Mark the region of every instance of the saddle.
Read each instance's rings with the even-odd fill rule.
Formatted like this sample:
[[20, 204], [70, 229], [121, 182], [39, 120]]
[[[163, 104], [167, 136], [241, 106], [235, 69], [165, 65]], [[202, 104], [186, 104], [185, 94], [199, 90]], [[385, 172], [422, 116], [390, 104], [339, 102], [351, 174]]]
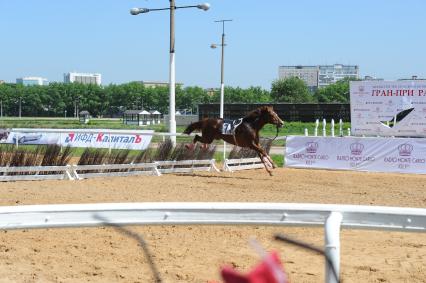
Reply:
[[222, 128], [222, 134], [227, 135], [234, 135], [235, 133], [236, 128], [242, 123], [243, 119], [244, 118], [238, 118], [240, 119], [232, 120], [228, 119], [224, 119], [224, 122]]

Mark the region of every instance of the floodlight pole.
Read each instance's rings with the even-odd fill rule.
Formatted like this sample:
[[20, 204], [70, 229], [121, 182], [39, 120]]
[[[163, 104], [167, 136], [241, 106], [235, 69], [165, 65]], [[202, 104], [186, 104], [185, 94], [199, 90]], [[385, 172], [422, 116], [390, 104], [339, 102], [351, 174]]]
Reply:
[[132, 8], [129, 12], [133, 15], [137, 15], [141, 13], [147, 13], [151, 11], [155, 11], [170, 10], [170, 53], [169, 76], [169, 127], [170, 139], [175, 147], [176, 144], [176, 120], [175, 116], [176, 112], [175, 107], [175, 47], [175, 25], [174, 14], [176, 9], [187, 8], [197, 8], [206, 11], [210, 8], [210, 5], [207, 3], [196, 5], [191, 5], [175, 7], [175, 0], [169, 0], [170, 4], [170, 8], [158, 8], [154, 9], [142, 8]]
[[221, 22], [222, 24], [222, 32], [221, 51], [221, 77], [220, 96], [220, 118], [224, 119], [224, 57], [225, 37], [225, 22], [229, 22], [233, 20], [218, 20], [214, 22]]
[[[221, 47], [221, 75], [220, 96], [220, 118], [224, 120], [224, 49], [226, 44], [225, 43], [225, 22], [229, 22], [233, 20], [218, 20], [214, 22], [218, 22], [222, 23], [222, 40], [220, 45]], [[223, 159], [225, 163], [226, 157], [226, 142], [224, 142], [223, 147]], [[215, 48], [215, 44], [213, 44], [211, 48]]]
[[175, 113], [176, 115], [175, 106], [175, 27], [174, 20], [175, 4], [175, 0], [170, 0], [170, 53], [169, 76], [169, 131], [171, 135], [170, 138], [174, 147], [176, 144], [176, 136], [173, 134], [176, 134], [176, 122]]
[[224, 54], [225, 40], [225, 36], [224, 29], [222, 35], [221, 54], [221, 84], [220, 89], [221, 87], [220, 96], [220, 118], [224, 118]]

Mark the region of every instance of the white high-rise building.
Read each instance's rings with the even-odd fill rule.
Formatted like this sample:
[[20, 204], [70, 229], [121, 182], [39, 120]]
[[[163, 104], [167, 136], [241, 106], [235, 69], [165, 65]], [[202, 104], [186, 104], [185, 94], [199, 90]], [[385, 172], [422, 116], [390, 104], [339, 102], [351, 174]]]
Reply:
[[283, 79], [291, 77], [297, 77], [304, 81], [307, 85], [310, 90], [313, 91], [317, 89], [334, 83], [345, 78], [359, 79], [359, 67], [356, 65], [349, 65], [335, 64], [333, 65], [326, 65], [304, 66], [300, 65], [296, 66], [279, 66], [279, 79]]
[[315, 91], [318, 87], [318, 80], [319, 70], [318, 66], [302, 66], [298, 65], [300, 66], [280, 66], [279, 69], [279, 79], [285, 79], [287, 78], [296, 77], [304, 81], [308, 87], [311, 91]]
[[323, 87], [334, 83], [345, 78], [359, 79], [359, 67], [356, 65], [349, 65], [335, 64], [333, 65], [320, 65], [319, 68], [319, 78], [318, 76], [319, 87]]
[[101, 85], [101, 74], [95, 73], [81, 73], [72, 72], [64, 74], [64, 82], [67, 83], [71, 83], [75, 82], [85, 84], [92, 84]]

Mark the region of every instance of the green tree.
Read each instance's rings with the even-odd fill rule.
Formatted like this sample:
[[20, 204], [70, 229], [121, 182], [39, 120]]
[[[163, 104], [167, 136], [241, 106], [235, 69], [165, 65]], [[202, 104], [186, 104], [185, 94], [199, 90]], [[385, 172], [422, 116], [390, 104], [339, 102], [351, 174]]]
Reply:
[[[244, 89], [239, 87], [233, 88], [235, 87], [225, 87], [224, 94], [224, 99], [225, 103], [248, 103], [271, 102], [271, 99], [270, 93], [266, 90], [264, 90], [260, 87], [254, 87], [252, 86], [247, 89]], [[220, 103], [220, 91], [216, 91], [212, 97], [211, 102]]]
[[208, 96], [206, 91], [200, 87], [194, 86], [196, 87], [187, 87], [182, 91], [177, 92], [176, 95], [176, 107], [179, 109], [184, 109], [191, 110], [192, 113], [196, 112], [197, 106], [200, 103], [207, 103], [210, 101], [210, 97]]
[[277, 80], [272, 83], [271, 92], [271, 96], [275, 103], [276, 102], [300, 103], [313, 102], [313, 97], [309, 91], [306, 83], [302, 80], [296, 77], [289, 78]]
[[349, 78], [345, 78], [335, 83], [319, 89], [316, 91], [315, 95], [318, 102], [327, 103], [349, 103], [350, 99], [349, 88], [349, 82], [354, 79]]

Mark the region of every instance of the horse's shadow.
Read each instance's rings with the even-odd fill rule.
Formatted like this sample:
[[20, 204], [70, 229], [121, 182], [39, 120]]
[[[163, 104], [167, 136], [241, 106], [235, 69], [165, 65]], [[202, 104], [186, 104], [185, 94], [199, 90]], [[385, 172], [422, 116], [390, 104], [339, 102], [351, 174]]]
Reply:
[[[255, 178], [243, 177], [239, 176], [235, 176], [211, 175], [200, 175], [193, 173], [182, 173], [181, 176], [194, 177], [208, 178], [223, 179], [233, 179], [248, 180], [252, 180]], [[257, 177], [256, 179], [258, 179]]]

